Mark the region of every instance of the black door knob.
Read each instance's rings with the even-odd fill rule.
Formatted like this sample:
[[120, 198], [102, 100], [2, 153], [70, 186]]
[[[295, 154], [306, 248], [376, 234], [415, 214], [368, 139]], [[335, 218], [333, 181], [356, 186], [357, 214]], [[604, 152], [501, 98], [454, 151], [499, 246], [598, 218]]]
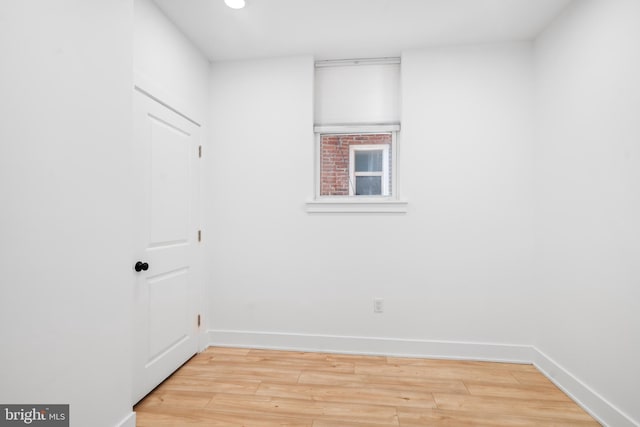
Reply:
[[136, 272], [145, 271], [147, 271], [149, 267], [148, 263], [139, 261], [135, 264], [134, 268]]

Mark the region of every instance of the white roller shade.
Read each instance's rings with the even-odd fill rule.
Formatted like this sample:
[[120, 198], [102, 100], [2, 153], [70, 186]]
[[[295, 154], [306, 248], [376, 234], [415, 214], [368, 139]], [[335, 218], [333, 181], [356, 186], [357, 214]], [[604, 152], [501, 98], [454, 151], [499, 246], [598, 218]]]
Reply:
[[400, 123], [400, 62], [399, 58], [380, 60], [320, 61], [316, 63], [315, 74], [315, 125], [350, 124]]

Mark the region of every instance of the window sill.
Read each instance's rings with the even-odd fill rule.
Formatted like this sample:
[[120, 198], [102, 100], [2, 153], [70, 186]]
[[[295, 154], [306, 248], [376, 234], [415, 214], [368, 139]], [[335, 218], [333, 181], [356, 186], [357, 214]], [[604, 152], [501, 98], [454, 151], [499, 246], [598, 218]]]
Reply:
[[341, 199], [330, 198], [326, 199], [319, 199], [306, 202], [306, 209], [308, 213], [380, 213], [403, 214], [407, 213], [407, 202], [400, 200], [378, 200], [369, 198], [360, 200], [351, 198], [347, 199]]

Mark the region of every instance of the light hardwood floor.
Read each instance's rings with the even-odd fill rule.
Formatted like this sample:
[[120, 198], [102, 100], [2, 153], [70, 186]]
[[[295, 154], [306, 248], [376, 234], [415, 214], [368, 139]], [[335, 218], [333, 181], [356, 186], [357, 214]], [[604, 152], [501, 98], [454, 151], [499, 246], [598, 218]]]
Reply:
[[274, 426], [337, 427], [394, 426], [405, 427], [436, 426], [599, 426], [599, 424], [531, 365], [387, 357], [222, 348], [210, 348], [193, 358], [136, 406], [137, 426], [241, 426], [270, 427]]

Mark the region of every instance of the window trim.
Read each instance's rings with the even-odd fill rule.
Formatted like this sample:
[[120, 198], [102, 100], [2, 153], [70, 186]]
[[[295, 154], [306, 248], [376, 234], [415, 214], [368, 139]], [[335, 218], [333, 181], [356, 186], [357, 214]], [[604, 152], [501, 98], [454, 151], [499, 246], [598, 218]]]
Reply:
[[[400, 130], [400, 124], [351, 125], [314, 125], [315, 140], [314, 161], [314, 188], [313, 199], [306, 201], [306, 209], [308, 213], [407, 213], [407, 201], [400, 199], [400, 183], [398, 163], [400, 150], [398, 134]], [[391, 155], [391, 186], [387, 195], [375, 196], [320, 196], [320, 186], [321, 136], [328, 134], [338, 135], [343, 134], [354, 134], [357, 133], [391, 133], [392, 139], [389, 155]]]

